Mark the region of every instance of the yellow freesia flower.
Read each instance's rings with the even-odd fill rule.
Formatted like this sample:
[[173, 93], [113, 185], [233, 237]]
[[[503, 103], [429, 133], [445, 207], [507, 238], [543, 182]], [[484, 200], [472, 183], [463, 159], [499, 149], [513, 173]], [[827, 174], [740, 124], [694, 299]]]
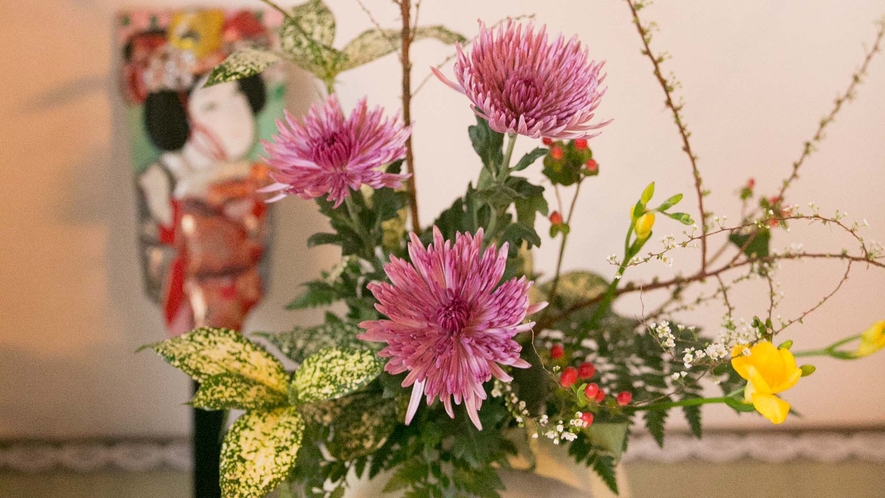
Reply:
[[861, 335], [861, 342], [858, 348], [854, 354], [857, 357], [867, 356], [885, 348], [885, 320], [875, 323]]
[[652, 212], [647, 212], [639, 217], [636, 221], [635, 226], [635, 230], [638, 240], [644, 240], [650, 236], [655, 220], [655, 214]]
[[788, 349], [778, 349], [771, 342], [764, 341], [756, 344], [749, 349], [750, 355], [742, 355], [746, 345], [738, 345], [733, 349], [731, 362], [733, 367], [741, 377], [748, 381], [744, 393], [746, 402], [751, 403], [758, 412], [775, 424], [779, 424], [785, 421], [791, 405], [775, 395], [793, 387], [802, 375], [802, 371], [797, 365], [793, 355]]

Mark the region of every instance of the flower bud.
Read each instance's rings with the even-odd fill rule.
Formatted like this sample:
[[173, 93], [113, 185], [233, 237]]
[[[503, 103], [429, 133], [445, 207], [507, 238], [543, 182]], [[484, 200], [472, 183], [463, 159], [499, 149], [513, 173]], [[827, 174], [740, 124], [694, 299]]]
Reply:
[[583, 139], [576, 139], [573, 141], [574, 147], [578, 150], [586, 150], [588, 147], [587, 140], [582, 138]]
[[632, 400], [632, 393], [627, 391], [623, 391], [617, 395], [617, 404], [622, 407], [628, 405]]
[[551, 347], [550, 351], [550, 355], [552, 359], [556, 360], [562, 358], [564, 354], [564, 347], [560, 344], [556, 344]]
[[861, 342], [854, 354], [854, 356], [859, 357], [867, 356], [885, 348], [885, 320], [875, 323], [864, 332], [861, 337]]
[[655, 214], [652, 212], [647, 212], [639, 217], [636, 221], [635, 226], [635, 230], [638, 240], [646, 240], [650, 236], [655, 220]]
[[801, 377], [806, 377], [812, 374], [816, 371], [816, 367], [812, 365], [808, 364], [800, 366], [801, 373]]
[[577, 369], [573, 368], [575, 367], [568, 366], [562, 373], [560, 377], [560, 385], [565, 388], [569, 388], [576, 383], [578, 374]]
[[592, 158], [588, 160], [585, 164], [587, 171], [591, 173], [596, 173], [598, 170], [598, 163]]
[[786, 350], [790, 350], [793, 345], [793, 341], [791, 340], [787, 340], [779, 345], [777, 349]]
[[588, 412], [584, 412], [585, 413], [582, 413], [580, 418], [584, 422], [585, 426], [585, 427], [589, 426], [593, 423], [594, 417], [593, 413]]
[[563, 219], [561, 214], [557, 211], [554, 211], [550, 214], [549, 219], [552, 225], [560, 225], [563, 223]]
[[591, 378], [595, 374], [596, 370], [595, 366], [591, 363], [585, 362], [578, 366], [578, 372], [579, 378], [583, 379], [587, 379]]
[[601, 403], [604, 401], [605, 397], [605, 392], [600, 389], [596, 394], [595, 399], [597, 403]]
[[553, 144], [553, 140], [551, 138], [547, 137], [543, 137], [542, 139], [542, 143], [546, 146], [549, 146]]
[[563, 157], [563, 151], [561, 147], [556, 146], [552, 148], [551, 148], [549, 152], [550, 156], [555, 160], [561, 160]]
[[585, 396], [589, 399], [595, 399], [600, 390], [599, 386], [595, 383], [590, 383], [585, 388]]

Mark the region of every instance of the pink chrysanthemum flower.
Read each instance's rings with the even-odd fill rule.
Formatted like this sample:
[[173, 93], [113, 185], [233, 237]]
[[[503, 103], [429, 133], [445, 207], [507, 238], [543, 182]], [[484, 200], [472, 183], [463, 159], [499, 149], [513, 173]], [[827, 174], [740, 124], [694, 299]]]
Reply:
[[410, 127], [404, 127], [395, 119], [384, 118], [380, 107], [369, 112], [365, 99], [360, 100], [350, 117], [345, 118], [335, 95], [328, 97], [324, 105], [314, 104], [302, 124], [286, 111], [285, 122], [277, 120], [279, 135], [271, 142], [262, 141], [268, 155], [267, 162], [272, 168], [271, 176], [277, 182], [262, 190], [266, 192], [280, 192], [268, 202], [279, 200], [289, 193], [306, 199], [327, 195], [327, 200], [334, 201], [336, 209], [350, 193], [365, 184], [375, 189], [383, 187], [398, 188], [409, 175], [385, 173], [377, 168], [404, 157], [406, 152], [404, 144], [411, 131]]
[[530, 364], [520, 358], [521, 346], [512, 338], [518, 333], [532, 329], [534, 322], [522, 323], [525, 317], [544, 308], [546, 303], [528, 305], [528, 290], [533, 282], [514, 278], [498, 286], [504, 272], [507, 255], [507, 243], [497, 252], [493, 244], [482, 252], [483, 233], [458, 235], [454, 244], [444, 240], [440, 231], [434, 226], [433, 243], [425, 248], [413, 232], [408, 249], [412, 263], [393, 257], [384, 269], [392, 283], [370, 283], [369, 288], [378, 301], [376, 308], [390, 319], [363, 322], [359, 325], [366, 330], [359, 338], [389, 344], [378, 355], [391, 358], [385, 368], [391, 375], [410, 371], [403, 382], [403, 387], [413, 386], [405, 423], [410, 423], [424, 394], [429, 404], [439, 397], [450, 417], [454, 418], [452, 399], [458, 404], [464, 403], [470, 419], [478, 429], [482, 429], [478, 413], [486, 394], [481, 385], [493, 376], [508, 383], [512, 379], [498, 364], [527, 369]]
[[450, 82], [438, 69], [432, 68], [437, 77], [451, 87], [467, 95], [476, 114], [488, 121], [490, 128], [500, 133], [515, 133], [535, 138], [570, 139], [589, 138], [600, 134], [592, 132], [611, 122], [589, 123], [606, 89], [599, 89], [606, 75], [600, 75], [603, 64], [588, 60], [586, 48], [574, 37], [567, 42], [562, 35], [549, 44], [545, 26], [536, 33], [531, 23], [525, 26], [509, 20], [496, 29], [489, 29], [480, 20], [480, 31], [468, 56], [457, 46], [458, 57], [454, 70], [458, 83]]

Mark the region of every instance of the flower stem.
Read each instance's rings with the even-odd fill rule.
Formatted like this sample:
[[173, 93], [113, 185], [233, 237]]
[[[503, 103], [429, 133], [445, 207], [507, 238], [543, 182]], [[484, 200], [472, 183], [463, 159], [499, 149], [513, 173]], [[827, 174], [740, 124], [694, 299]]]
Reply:
[[508, 177], [510, 169], [510, 163], [514, 149], [517, 134], [513, 133], [508, 133], [508, 144], [506, 149], [501, 167], [502, 178], [501, 179], [502, 181]]
[[802, 357], [825, 356], [841, 359], [854, 359], [855, 357], [850, 353], [841, 352], [836, 349], [841, 346], [851, 342], [860, 339], [862, 335], [858, 334], [846, 338], [836, 342], [825, 348], [816, 350], [810, 350], [793, 353], [793, 357]]
[[[547, 302], [552, 303], [556, 295], [557, 290], [561, 275], [561, 270], [568, 237], [570, 230], [561, 232], [562, 237], [553, 280], [551, 285], [551, 289], [547, 297]], [[582, 179], [579, 179], [576, 185], [575, 192], [566, 217], [565, 225], [570, 227], [570, 223], [575, 210], [576, 201], [579, 195]], [[549, 309], [549, 306], [545, 311], [545, 316]]]
[[725, 396], [721, 397], [711, 398], [691, 398], [673, 402], [665, 402], [655, 403], [643, 406], [634, 407], [635, 411], [665, 410], [677, 407], [692, 406], [699, 406], [709, 404], [726, 403], [732, 398]]

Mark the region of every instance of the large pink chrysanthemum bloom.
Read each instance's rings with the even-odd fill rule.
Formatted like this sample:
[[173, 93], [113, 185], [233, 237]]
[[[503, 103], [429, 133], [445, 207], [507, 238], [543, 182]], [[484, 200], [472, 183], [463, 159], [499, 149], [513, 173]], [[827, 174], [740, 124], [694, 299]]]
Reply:
[[530, 330], [535, 323], [522, 323], [526, 316], [545, 308], [546, 302], [529, 306], [528, 291], [533, 282], [514, 278], [498, 286], [504, 272], [507, 255], [507, 243], [497, 252], [493, 244], [482, 252], [483, 230], [475, 234], [458, 234], [454, 243], [444, 240], [440, 231], [434, 226], [433, 243], [425, 248], [413, 232], [408, 247], [411, 263], [393, 256], [384, 269], [392, 283], [370, 283], [369, 288], [378, 301], [376, 308], [390, 319], [363, 322], [359, 325], [366, 330], [359, 338], [389, 344], [378, 355], [391, 358], [384, 369], [393, 375], [409, 370], [402, 387], [413, 386], [405, 423], [410, 423], [424, 394], [429, 404], [439, 397], [450, 417], [454, 418], [452, 399], [458, 404], [464, 403], [470, 419], [478, 429], [482, 429], [478, 413], [486, 394], [482, 385], [493, 376], [508, 383], [512, 379], [498, 364], [527, 369], [530, 364], [520, 358], [521, 347], [513, 338], [517, 333]]
[[515, 133], [535, 138], [547, 137], [557, 139], [589, 138], [600, 134], [592, 132], [611, 122], [590, 123], [606, 89], [599, 89], [606, 75], [600, 75], [603, 64], [589, 61], [586, 48], [574, 37], [566, 41], [562, 35], [549, 44], [545, 26], [536, 33], [531, 22], [525, 26], [509, 20], [496, 29], [488, 29], [482, 21], [470, 54], [466, 55], [458, 45], [454, 70], [458, 83], [450, 82], [437, 68], [432, 68], [437, 77], [451, 87], [467, 95], [476, 114], [488, 121], [490, 128], [500, 133]]
[[365, 184], [375, 189], [383, 187], [398, 188], [409, 175], [391, 174], [376, 169], [404, 157], [406, 152], [404, 144], [412, 128], [404, 126], [396, 119], [384, 119], [380, 106], [369, 112], [365, 98], [359, 101], [351, 115], [345, 118], [336, 96], [330, 95], [324, 105], [314, 104], [301, 124], [286, 111], [285, 122], [277, 120], [278, 134], [272, 142], [262, 141], [268, 156], [266, 160], [272, 168], [271, 177], [277, 182], [265, 188], [263, 192], [279, 192], [269, 203], [291, 194], [307, 199], [324, 195], [338, 207], [350, 193]]

